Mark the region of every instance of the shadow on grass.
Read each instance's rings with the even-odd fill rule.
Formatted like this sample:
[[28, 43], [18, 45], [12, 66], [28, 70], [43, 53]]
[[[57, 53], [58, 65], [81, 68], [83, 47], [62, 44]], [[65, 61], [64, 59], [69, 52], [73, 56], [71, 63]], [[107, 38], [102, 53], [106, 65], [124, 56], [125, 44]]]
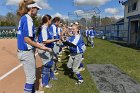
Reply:
[[63, 68], [64, 74], [65, 75], [69, 77], [71, 79], [73, 79], [77, 81], [78, 79], [76, 77], [75, 78], [73, 74], [71, 77], [70, 73], [71, 74], [70, 70], [68, 69], [67, 64], [63, 63], [65, 64], [61, 64], [63, 65], [59, 68]]
[[65, 58], [62, 58], [63, 61], [68, 61], [69, 57], [68, 55], [71, 53], [67, 50], [66, 50], [63, 55], [66, 55]]
[[129, 44], [125, 42], [112, 41], [109, 42], [114, 43], [121, 46], [134, 49], [139, 51], [137, 52], [140, 52], [139, 49], [140, 51], [140, 47], [138, 47], [134, 44], [127, 45]]

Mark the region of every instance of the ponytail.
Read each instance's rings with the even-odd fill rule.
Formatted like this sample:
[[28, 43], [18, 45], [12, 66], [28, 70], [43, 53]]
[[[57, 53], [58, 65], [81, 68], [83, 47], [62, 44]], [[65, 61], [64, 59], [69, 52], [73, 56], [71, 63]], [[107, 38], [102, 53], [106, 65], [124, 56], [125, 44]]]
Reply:
[[19, 3], [19, 9], [17, 11], [17, 15], [22, 16], [28, 12], [28, 10], [27, 5], [35, 3], [35, 1], [31, 0], [25, 0], [27, 1], [23, 0]]
[[46, 14], [47, 15], [43, 16], [42, 21], [39, 27], [38, 28], [36, 35], [38, 36], [41, 30], [42, 25], [43, 25], [49, 21], [49, 19], [50, 21], [52, 17], [50, 15]]

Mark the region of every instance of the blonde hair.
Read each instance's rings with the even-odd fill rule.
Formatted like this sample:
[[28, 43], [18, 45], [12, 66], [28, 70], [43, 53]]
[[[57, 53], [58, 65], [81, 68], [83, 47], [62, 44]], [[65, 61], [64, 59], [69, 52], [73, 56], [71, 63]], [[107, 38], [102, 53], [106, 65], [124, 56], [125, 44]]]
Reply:
[[25, 0], [27, 1], [23, 0], [19, 3], [19, 9], [17, 11], [17, 15], [22, 16], [28, 12], [28, 10], [27, 5], [35, 3], [35, 1], [31, 0]]
[[71, 26], [76, 26], [76, 27], [79, 31], [81, 28], [82, 27], [78, 24], [75, 24], [75, 23]]

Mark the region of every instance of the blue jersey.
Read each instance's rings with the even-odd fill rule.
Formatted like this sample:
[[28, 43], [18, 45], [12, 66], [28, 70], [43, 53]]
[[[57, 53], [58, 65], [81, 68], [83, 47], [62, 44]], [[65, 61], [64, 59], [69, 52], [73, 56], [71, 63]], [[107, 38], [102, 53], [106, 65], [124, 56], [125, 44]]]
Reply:
[[25, 15], [21, 17], [18, 28], [17, 37], [17, 42], [18, 48], [19, 50], [23, 50], [26, 51], [34, 48], [34, 47], [30, 45], [25, 42], [24, 37], [30, 37], [32, 41], [35, 41], [35, 29], [32, 18], [27, 14], [25, 14]]
[[60, 39], [60, 36], [58, 31], [58, 27], [54, 24], [53, 25], [52, 23], [51, 28], [53, 31], [54, 40], [55, 39]]
[[68, 43], [69, 42], [70, 42], [74, 44], [76, 46], [70, 46], [70, 53], [77, 53], [75, 54], [79, 53], [83, 53], [84, 52], [84, 48], [82, 48], [86, 46], [85, 45], [81, 35], [77, 35], [69, 37]]
[[[44, 43], [42, 42], [48, 40], [53, 39], [53, 32], [50, 27], [45, 26], [47, 25], [42, 25], [40, 30], [41, 30], [39, 33], [38, 38], [38, 42], [40, 43]], [[55, 47], [54, 46], [54, 43], [53, 42], [48, 44], [47, 44], [44, 46], [51, 48]]]
[[88, 36], [89, 36], [89, 30], [86, 30], [85, 35]]
[[91, 36], [95, 36], [96, 35], [96, 31], [95, 30], [91, 30], [89, 31], [90, 35]]

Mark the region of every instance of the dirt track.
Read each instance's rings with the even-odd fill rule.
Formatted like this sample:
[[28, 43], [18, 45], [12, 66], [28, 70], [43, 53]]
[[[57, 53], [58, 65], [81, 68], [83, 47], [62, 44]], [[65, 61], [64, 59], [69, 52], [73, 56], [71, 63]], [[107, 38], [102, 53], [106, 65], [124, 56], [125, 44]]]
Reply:
[[[17, 58], [17, 48], [16, 39], [0, 39], [0, 77], [7, 73], [8, 72], [12, 69], [20, 64], [19, 60]], [[15, 71], [0, 81], [0, 93], [23, 93], [23, 91], [25, 80], [25, 76], [23, 70], [23, 68], [21, 67]], [[37, 57], [37, 68], [40, 68], [41, 65], [40, 59], [41, 58]], [[40, 70], [42, 69], [38, 69]], [[37, 80], [41, 77], [37, 76], [40, 77]]]

